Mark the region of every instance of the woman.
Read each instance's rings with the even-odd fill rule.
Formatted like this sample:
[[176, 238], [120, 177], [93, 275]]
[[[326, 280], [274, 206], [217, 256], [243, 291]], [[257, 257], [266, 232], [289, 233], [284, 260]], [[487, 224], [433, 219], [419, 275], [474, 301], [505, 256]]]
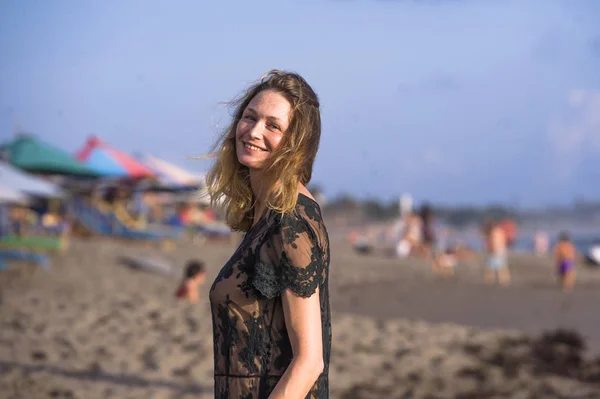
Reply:
[[215, 146], [216, 162], [207, 175], [207, 188], [214, 204], [221, 202], [229, 227], [245, 233], [244, 239], [218, 275], [211, 288], [210, 296], [213, 324], [215, 398], [328, 398], [328, 372], [331, 344], [331, 332], [328, 287], [329, 261], [329, 241], [319, 207], [305, 186], [311, 179], [313, 163], [318, 149], [321, 128], [319, 102], [316, 94], [303, 78], [297, 74], [273, 70], [248, 89], [234, 105], [233, 121]]

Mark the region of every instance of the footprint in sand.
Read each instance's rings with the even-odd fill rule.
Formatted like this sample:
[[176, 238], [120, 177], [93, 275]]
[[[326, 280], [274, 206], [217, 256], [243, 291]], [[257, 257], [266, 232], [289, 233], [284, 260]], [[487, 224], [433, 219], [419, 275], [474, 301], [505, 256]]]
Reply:
[[185, 336], [183, 335], [180, 335], [172, 337], [172, 342], [176, 344], [182, 344], [185, 340]]
[[485, 382], [487, 378], [487, 375], [484, 369], [480, 367], [467, 367], [460, 369], [456, 375], [457, 377], [468, 378], [472, 378], [481, 383]]
[[197, 342], [192, 342], [185, 344], [182, 348], [184, 351], [189, 352], [194, 352], [200, 354], [204, 351], [203, 346], [201, 341], [195, 341]]
[[104, 372], [104, 368], [102, 366], [100, 362], [95, 361], [91, 363], [90, 363], [88, 367], [88, 370], [90, 374], [94, 375], [98, 375]]
[[186, 319], [185, 320], [188, 327], [190, 333], [194, 333], [198, 332], [199, 325], [197, 321], [194, 319], [190, 317], [186, 317]]
[[57, 389], [50, 391], [48, 394], [49, 397], [54, 398], [59, 398], [74, 399], [75, 397], [73, 391], [69, 390], [58, 390]]
[[98, 357], [108, 359], [113, 358], [113, 354], [109, 351], [104, 346], [100, 346], [96, 348], [95, 353]]
[[40, 323], [34, 327], [34, 331], [38, 334], [41, 334], [46, 330], [47, 326], [45, 323]]
[[142, 359], [144, 366], [145, 369], [151, 371], [159, 371], [160, 368], [158, 362], [156, 358], [156, 349], [152, 347], [148, 347], [144, 352], [142, 356]]
[[153, 310], [148, 313], [148, 317], [152, 320], [155, 321], [159, 319], [161, 314], [160, 311], [156, 310]]
[[187, 367], [183, 367], [181, 368], [177, 368], [172, 370], [171, 374], [175, 377], [188, 377], [190, 374], [190, 369]]
[[395, 354], [395, 358], [398, 360], [402, 358], [412, 352], [408, 349], [398, 349]]
[[31, 356], [34, 361], [43, 361], [47, 360], [47, 355], [44, 351], [38, 350], [37, 351], [33, 351], [31, 354]]
[[430, 360], [430, 364], [433, 369], [438, 369], [442, 362], [443, 362], [444, 358], [443, 356], [437, 356]]

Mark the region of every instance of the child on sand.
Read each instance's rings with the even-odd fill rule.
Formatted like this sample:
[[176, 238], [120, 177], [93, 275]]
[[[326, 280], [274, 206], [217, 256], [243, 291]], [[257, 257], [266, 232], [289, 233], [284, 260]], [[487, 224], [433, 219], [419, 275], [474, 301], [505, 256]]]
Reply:
[[199, 298], [198, 288], [205, 280], [206, 276], [204, 264], [203, 262], [196, 260], [192, 260], [187, 263], [184, 273], [184, 277], [175, 294], [176, 297], [187, 301], [191, 303], [196, 303]]
[[575, 280], [575, 272], [576, 250], [570, 239], [569, 235], [565, 232], [563, 232], [559, 235], [559, 239], [553, 251], [556, 270], [561, 287], [564, 292], [570, 292], [574, 286]]

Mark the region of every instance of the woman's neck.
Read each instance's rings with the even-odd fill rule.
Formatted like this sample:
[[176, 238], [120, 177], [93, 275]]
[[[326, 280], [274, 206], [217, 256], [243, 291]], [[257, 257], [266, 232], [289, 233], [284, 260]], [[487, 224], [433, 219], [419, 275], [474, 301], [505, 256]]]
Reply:
[[254, 171], [250, 170], [250, 183], [254, 198], [254, 205], [253, 224], [257, 222], [266, 210], [266, 206], [268, 198], [269, 189], [267, 180], [264, 175], [258, 171]]

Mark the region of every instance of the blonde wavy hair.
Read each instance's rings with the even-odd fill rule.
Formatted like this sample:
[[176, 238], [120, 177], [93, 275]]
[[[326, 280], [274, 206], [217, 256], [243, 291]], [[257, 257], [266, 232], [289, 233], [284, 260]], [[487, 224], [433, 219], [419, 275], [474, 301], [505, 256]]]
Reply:
[[252, 224], [255, 199], [250, 184], [249, 169], [238, 161], [236, 153], [236, 129], [245, 109], [255, 96], [265, 90], [273, 90], [284, 96], [291, 105], [290, 122], [277, 149], [273, 151], [263, 167], [263, 171], [268, 180], [268, 197], [267, 208], [283, 213], [291, 212], [295, 209], [298, 193], [298, 183], [308, 184], [312, 176], [312, 169], [319, 145], [321, 129], [320, 106], [318, 97], [308, 83], [299, 74], [278, 70], [271, 70], [248, 88], [237, 98], [228, 103], [232, 110], [232, 121], [215, 143], [209, 156], [217, 158], [206, 177], [206, 187], [214, 207], [217, 203], [224, 211], [227, 224], [234, 230], [247, 232]]

